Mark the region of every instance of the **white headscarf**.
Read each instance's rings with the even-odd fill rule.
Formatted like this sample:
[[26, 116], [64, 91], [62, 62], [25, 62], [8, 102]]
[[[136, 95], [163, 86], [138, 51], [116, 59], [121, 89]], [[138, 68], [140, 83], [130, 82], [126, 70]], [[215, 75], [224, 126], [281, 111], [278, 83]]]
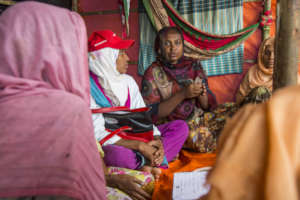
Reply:
[[89, 53], [89, 67], [91, 71], [99, 77], [99, 81], [104, 90], [106, 95], [110, 98], [114, 106], [124, 106], [128, 97], [128, 77], [124, 74], [120, 74], [118, 70], [117, 71], [116, 61], [118, 57], [119, 51], [120, 50], [107, 47], [99, 50], [95, 51]]

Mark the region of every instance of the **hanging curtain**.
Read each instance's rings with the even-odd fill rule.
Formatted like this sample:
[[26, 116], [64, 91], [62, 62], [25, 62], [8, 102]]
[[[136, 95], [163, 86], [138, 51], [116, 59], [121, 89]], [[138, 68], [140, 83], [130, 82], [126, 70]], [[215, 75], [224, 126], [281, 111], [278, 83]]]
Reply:
[[[213, 0], [195, 0], [191, 1], [165, 0], [143, 0], [143, 4], [147, 12], [148, 18], [156, 31], [165, 26], [178, 26], [183, 30], [185, 41], [185, 55], [191, 57], [204, 60], [202, 63], [204, 68], [206, 71], [208, 76], [235, 73], [238, 73], [242, 71], [243, 58], [243, 46], [239, 46], [258, 28], [258, 23], [244, 29], [242, 29], [243, 25], [243, 14], [242, 10], [243, 0], [227, 0], [223, 1]], [[145, 69], [149, 66], [144, 64], [143, 66], [139, 65], [139, 73], [143, 71], [141, 68]]]
[[119, 5], [121, 13], [122, 32], [122, 38], [126, 38], [129, 37], [129, 22], [130, 6], [130, 0], [119, 0]]
[[139, 75], [143, 75], [148, 66], [156, 59], [156, 55], [154, 49], [154, 43], [157, 31], [155, 30], [150, 21], [147, 14], [143, 4], [142, 1], [138, 1], [139, 21], [139, 31], [140, 35], [139, 42], [140, 40], [139, 49], [138, 70]]

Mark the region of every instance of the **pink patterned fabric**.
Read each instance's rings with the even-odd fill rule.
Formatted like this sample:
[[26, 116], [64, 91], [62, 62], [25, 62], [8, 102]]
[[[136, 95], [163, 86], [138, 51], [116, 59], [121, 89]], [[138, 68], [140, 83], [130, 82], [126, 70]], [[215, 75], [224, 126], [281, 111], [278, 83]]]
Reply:
[[40, 195], [63, 196], [79, 199], [105, 199], [105, 182], [102, 167], [102, 162], [97, 151], [89, 108], [89, 86], [86, 31], [84, 23], [79, 15], [64, 9], [36, 2], [24, 2], [8, 8], [0, 17], [0, 113], [1, 117], [0, 124], [0, 197], [36, 196]]

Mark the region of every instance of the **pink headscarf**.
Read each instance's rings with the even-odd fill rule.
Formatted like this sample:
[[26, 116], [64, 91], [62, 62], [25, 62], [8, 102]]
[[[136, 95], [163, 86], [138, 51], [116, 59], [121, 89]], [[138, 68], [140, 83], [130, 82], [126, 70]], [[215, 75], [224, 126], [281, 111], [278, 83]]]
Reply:
[[8, 8], [0, 17], [0, 138], [0, 197], [35, 196], [41, 195], [56, 196], [66, 196], [78, 199], [105, 199], [105, 182], [102, 167], [102, 162], [97, 151], [89, 108], [89, 88], [86, 29], [83, 21], [79, 15], [64, 9], [36, 2], [24, 2]]

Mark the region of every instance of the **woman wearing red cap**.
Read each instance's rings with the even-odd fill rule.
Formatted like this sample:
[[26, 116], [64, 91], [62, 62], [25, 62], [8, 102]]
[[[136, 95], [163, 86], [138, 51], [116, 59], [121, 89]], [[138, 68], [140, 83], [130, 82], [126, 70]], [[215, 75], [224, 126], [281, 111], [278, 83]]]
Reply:
[[[89, 39], [89, 60], [91, 88], [91, 108], [122, 106], [126, 106], [132, 109], [146, 107], [136, 83], [132, 77], [126, 74], [127, 71], [129, 58], [124, 50], [133, 45], [134, 40], [123, 40], [110, 30], [104, 30], [102, 31], [94, 32]], [[171, 123], [161, 125], [154, 129], [154, 136], [156, 139], [148, 143], [131, 140], [122, 140], [119, 136], [115, 135], [103, 144], [103, 149], [105, 153], [104, 162], [109, 166], [115, 166], [133, 169], [147, 170], [152, 169], [152, 173], [157, 177], [161, 170], [156, 170], [155, 166], [160, 166], [163, 161], [164, 155], [168, 161], [173, 160], [180, 150], [188, 134], [188, 127], [184, 121], [179, 120]], [[105, 131], [103, 118], [101, 114], [93, 115], [95, 134], [98, 142], [110, 133]], [[137, 154], [142, 154], [145, 158], [149, 160], [152, 165], [144, 167]]]

